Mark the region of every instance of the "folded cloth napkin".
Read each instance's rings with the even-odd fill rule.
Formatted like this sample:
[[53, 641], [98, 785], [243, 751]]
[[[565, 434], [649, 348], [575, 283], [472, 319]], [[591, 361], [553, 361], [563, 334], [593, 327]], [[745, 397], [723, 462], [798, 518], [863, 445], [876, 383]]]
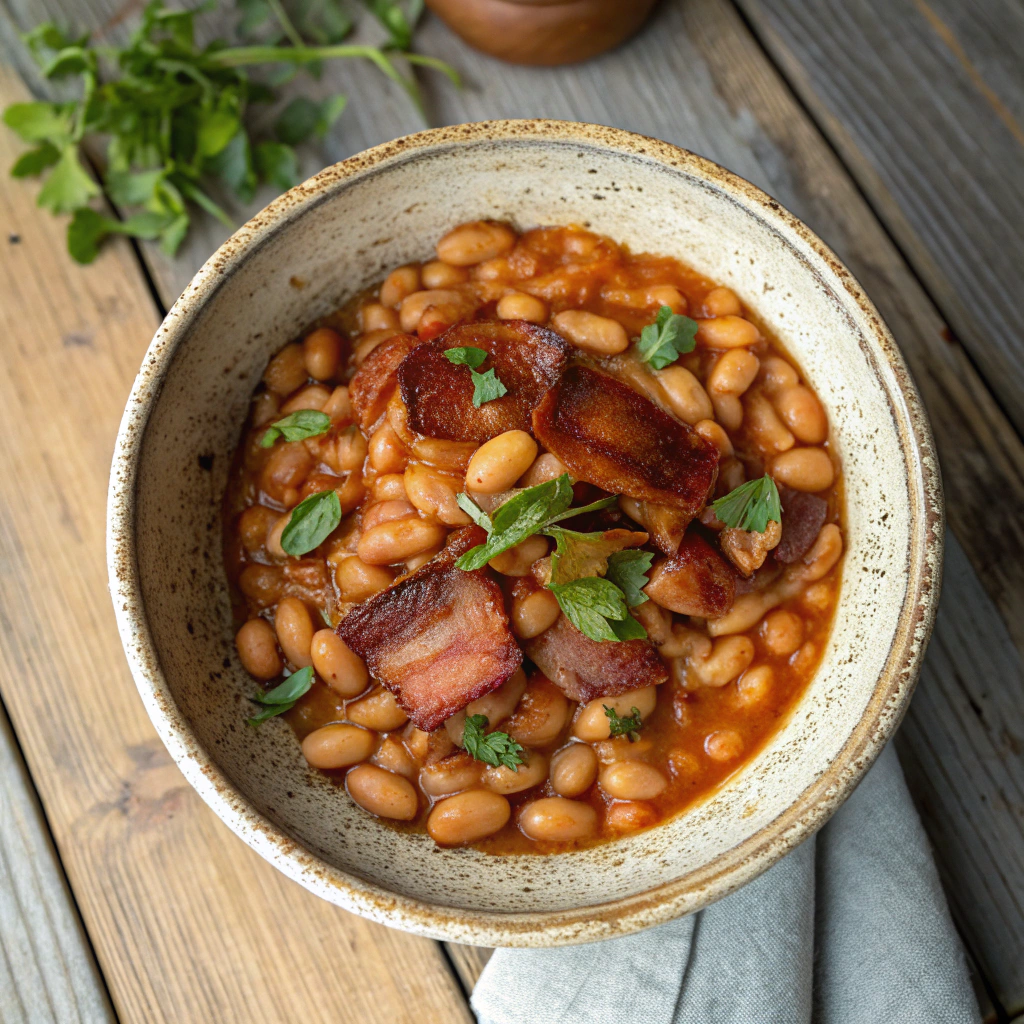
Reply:
[[471, 1002], [481, 1024], [775, 1024], [976, 1024], [981, 1020], [958, 941], [924, 833], [909, 796], [892, 746], [885, 750], [852, 796], [823, 829], [759, 878], [701, 913], [635, 934], [588, 945], [548, 949], [495, 951], [474, 991]]

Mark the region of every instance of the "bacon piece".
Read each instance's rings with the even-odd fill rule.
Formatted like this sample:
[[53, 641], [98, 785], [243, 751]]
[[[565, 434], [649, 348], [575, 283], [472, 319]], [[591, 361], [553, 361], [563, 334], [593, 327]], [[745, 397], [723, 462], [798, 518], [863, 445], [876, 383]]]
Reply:
[[386, 339], [373, 349], [351, 379], [349, 386], [350, 400], [360, 426], [366, 434], [384, 413], [397, 384], [396, 372], [400, 364], [413, 349], [422, 344], [420, 340], [408, 334], [398, 334]]
[[775, 558], [779, 563], [788, 564], [800, 561], [813, 544], [826, 520], [828, 508], [828, 502], [815, 494], [784, 489], [780, 495], [782, 507], [782, 537], [775, 549]]
[[336, 631], [349, 647], [365, 660], [371, 675], [389, 689], [417, 727], [429, 733], [440, 726], [445, 719], [505, 682], [522, 663], [522, 654], [509, 628], [501, 590], [489, 569], [466, 572], [453, 565], [460, 555], [485, 539], [484, 531], [474, 526], [459, 531], [444, 550], [418, 570], [353, 609], [338, 625]]
[[730, 609], [735, 599], [736, 583], [735, 574], [722, 557], [705, 539], [694, 532], [684, 538], [676, 555], [654, 564], [643, 592], [662, 607], [681, 614], [705, 617], [720, 616]]
[[626, 495], [634, 499], [673, 507], [692, 519], [701, 511], [714, 486], [719, 457], [717, 448], [686, 425], [672, 418], [629, 386], [608, 375], [583, 366], [571, 366], [558, 384], [549, 390], [532, 414], [534, 433], [538, 440], [564, 463], [575, 477], [592, 483], [610, 493]]
[[[448, 440], [482, 442], [511, 429], [531, 430], [530, 413], [547, 390], [559, 380], [568, 358], [569, 347], [554, 331], [523, 321], [461, 323], [453, 327], [432, 342], [411, 352], [397, 371], [402, 397], [407, 407], [409, 426], [419, 434]], [[488, 351], [489, 358], [484, 371], [493, 368], [508, 393], [477, 408], [473, 404], [474, 387], [469, 366], [451, 364], [443, 352], [455, 347], [474, 347]]]
[[631, 690], [664, 682], [669, 677], [664, 663], [649, 640], [596, 641], [585, 636], [563, 615], [547, 631], [523, 642], [525, 652], [538, 668], [572, 700], [586, 702], [602, 696], [612, 696]]
[[673, 507], [626, 498], [620, 499], [622, 509], [637, 522], [643, 525], [650, 535], [651, 542], [665, 554], [672, 555], [676, 553], [692, 517]]

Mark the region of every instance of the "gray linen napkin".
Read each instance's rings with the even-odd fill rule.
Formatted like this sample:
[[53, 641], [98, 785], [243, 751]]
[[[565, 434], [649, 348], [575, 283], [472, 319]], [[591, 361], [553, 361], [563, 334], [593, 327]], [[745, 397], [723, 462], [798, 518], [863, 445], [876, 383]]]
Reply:
[[889, 746], [835, 817], [817, 834], [752, 883], [696, 915], [625, 937], [588, 945], [553, 949], [495, 951], [474, 991], [471, 1002], [481, 1024], [813, 1024], [977, 1024], [980, 1018], [960, 945], [953, 927], [924, 833], [910, 799], [895, 753]]

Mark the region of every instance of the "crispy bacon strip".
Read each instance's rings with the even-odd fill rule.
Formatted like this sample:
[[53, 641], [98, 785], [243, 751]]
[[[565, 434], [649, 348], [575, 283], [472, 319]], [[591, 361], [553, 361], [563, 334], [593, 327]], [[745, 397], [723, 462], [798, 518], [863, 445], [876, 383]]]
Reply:
[[523, 642], [524, 650], [542, 672], [572, 700], [584, 702], [603, 696], [611, 696], [649, 685], [659, 684], [667, 680], [667, 669], [653, 646], [648, 640], [633, 640], [617, 642], [592, 640], [577, 630], [563, 614], [553, 626], [539, 635]]
[[[568, 356], [568, 346], [554, 331], [523, 321], [461, 323], [447, 330], [442, 336], [410, 353], [399, 367], [398, 378], [402, 397], [407, 407], [409, 426], [421, 435], [449, 440], [481, 442], [511, 429], [531, 430], [530, 413], [546, 391], [560, 379]], [[473, 404], [474, 387], [469, 366], [451, 364], [443, 352], [456, 347], [476, 347], [490, 354], [483, 371], [493, 368], [508, 393], [477, 408]]]
[[674, 508], [692, 519], [702, 510], [714, 485], [719, 457], [717, 449], [688, 426], [672, 418], [628, 385], [608, 375], [583, 366], [572, 366], [565, 372], [560, 382], [549, 390], [533, 413], [534, 434], [543, 445], [563, 462], [575, 477], [592, 483], [609, 492]]
[[428, 732], [438, 728], [445, 719], [506, 681], [521, 664], [522, 654], [510, 630], [500, 588], [488, 569], [465, 573], [453, 564], [460, 555], [486, 538], [478, 527], [468, 527], [455, 534], [447, 547], [429, 563], [353, 609], [339, 624], [336, 631], [346, 644], [366, 661], [371, 675], [391, 690], [416, 726]]
[[736, 584], [735, 574], [718, 552], [698, 534], [690, 533], [684, 538], [676, 555], [655, 563], [643, 592], [662, 607], [681, 614], [703, 617], [712, 617], [722, 615], [731, 608], [735, 598]]
[[407, 334], [397, 334], [386, 339], [373, 349], [351, 379], [349, 386], [350, 400], [360, 426], [365, 433], [369, 431], [384, 413], [397, 384], [396, 370], [411, 351], [422, 343], [419, 339]]

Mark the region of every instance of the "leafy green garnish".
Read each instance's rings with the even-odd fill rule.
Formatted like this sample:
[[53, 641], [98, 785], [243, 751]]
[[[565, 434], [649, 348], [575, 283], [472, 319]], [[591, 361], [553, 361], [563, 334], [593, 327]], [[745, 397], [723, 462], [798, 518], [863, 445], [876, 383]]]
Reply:
[[[441, 70], [458, 85], [458, 75], [440, 60], [407, 52], [422, 3], [411, 0], [405, 9], [394, 0], [368, 0], [368, 6], [391, 34], [386, 47], [341, 43], [354, 27], [340, 0], [322, 0], [315, 4], [290, 0], [239, 0], [239, 31], [252, 45], [227, 45], [221, 40], [200, 47], [195, 41], [195, 17], [216, 5], [210, 3], [196, 10], [171, 10], [154, 0], [143, 9], [141, 23], [123, 48], [92, 45], [87, 36], [72, 38], [47, 22], [22, 37], [46, 79], [78, 77], [81, 98], [68, 102], [35, 102], [10, 105], [3, 113], [4, 122], [32, 147], [11, 168], [15, 177], [46, 175], [37, 203], [55, 213], [73, 213], [68, 239], [70, 254], [81, 263], [94, 259], [104, 238], [115, 233], [158, 242], [172, 256], [184, 239], [197, 206], [231, 228], [231, 218], [212, 197], [219, 182], [244, 202], [251, 201], [261, 180], [283, 190], [301, 178], [294, 146], [325, 134], [346, 106], [344, 95], [316, 101], [304, 96], [291, 101], [273, 125], [274, 138], [254, 139], [247, 115], [252, 104], [275, 101], [275, 87], [304, 67], [316, 74], [325, 59], [365, 59], [405, 91], [423, 114], [419, 85], [394, 60], [398, 50], [406, 62]], [[101, 191], [79, 156], [84, 141], [98, 136], [107, 140], [101, 190], [117, 209], [140, 208], [118, 219], [105, 216], [87, 206]], [[272, 74], [265, 83], [252, 80], [243, 69], [260, 64], [284, 69], [286, 75]]]
[[445, 350], [444, 354], [449, 361], [456, 365], [465, 365], [470, 368], [471, 379], [474, 385], [473, 405], [479, 409], [484, 403], [501, 397], [507, 393], [507, 389], [497, 377], [493, 368], [481, 374], [476, 371], [488, 357], [488, 353], [482, 349], [470, 346], [463, 346]]
[[497, 378], [495, 370], [492, 368], [481, 374], [471, 369], [471, 374], [474, 386], [473, 405], [478, 408], [487, 402], [501, 397], [507, 393], [507, 387]]
[[629, 639], [641, 639], [647, 636], [643, 627], [630, 616], [624, 594], [614, 583], [599, 577], [589, 576], [560, 584], [552, 583], [547, 586], [555, 596], [562, 611], [574, 626], [591, 639], [613, 641]]
[[607, 576], [610, 559], [617, 553], [634, 542], [632, 531], [604, 531], [584, 533], [556, 526], [544, 529], [544, 533], [555, 540], [556, 548], [551, 557], [551, 567], [550, 582], [561, 583], [587, 576]]
[[775, 481], [767, 474], [760, 478], [748, 481], [710, 504], [718, 519], [728, 527], [763, 533], [766, 529], [769, 521], [781, 522], [781, 501]]
[[331, 489], [311, 495], [302, 501], [292, 510], [289, 521], [282, 532], [281, 539], [281, 547], [290, 555], [297, 557], [317, 548], [340, 523], [342, 514], [339, 497], [335, 490]]
[[271, 448], [281, 436], [288, 442], [298, 441], [321, 435], [329, 430], [331, 425], [330, 417], [321, 411], [311, 410], [299, 410], [271, 424], [260, 439], [260, 447]]
[[463, 738], [464, 748], [474, 759], [496, 767], [504, 766], [518, 772], [518, 766], [524, 763], [523, 747], [504, 732], [496, 731], [487, 734], [483, 732], [489, 722], [485, 715], [472, 715], [466, 717]]
[[648, 581], [647, 576], [654, 557], [652, 553], [636, 549], [630, 549], [617, 552], [609, 556], [606, 577], [623, 591], [627, 604], [634, 608], [650, 599], [641, 591]]
[[695, 344], [695, 336], [699, 326], [697, 322], [683, 315], [674, 313], [670, 306], [664, 305], [659, 309], [655, 322], [644, 327], [637, 343], [637, 349], [643, 362], [647, 362], [656, 370], [663, 369], [677, 360], [680, 355], [693, 351]]
[[487, 516], [465, 493], [457, 496], [458, 503], [489, 535], [487, 542], [471, 549], [458, 559], [456, 565], [461, 569], [471, 571], [481, 568], [494, 557], [533, 535], [564, 519], [613, 505], [617, 499], [613, 497], [602, 499], [577, 509], [569, 509], [574, 495], [569, 475], [565, 473], [555, 479], [520, 491], [503, 503], [491, 516]]
[[610, 737], [625, 735], [631, 743], [639, 740], [639, 731], [643, 724], [641, 714], [635, 706], [631, 707], [631, 714], [627, 716], [619, 716], [614, 707], [603, 705], [604, 711], [609, 720]]
[[293, 673], [282, 683], [270, 691], [250, 700], [262, 708], [256, 715], [247, 719], [249, 725], [255, 727], [271, 718], [291, 710], [302, 696], [310, 690], [313, 680], [313, 667], [305, 667]]
[[475, 370], [487, 360], [488, 354], [485, 350], [470, 346], [461, 347], [455, 347], [445, 350], [444, 355], [450, 362], [456, 365], [466, 365]]

